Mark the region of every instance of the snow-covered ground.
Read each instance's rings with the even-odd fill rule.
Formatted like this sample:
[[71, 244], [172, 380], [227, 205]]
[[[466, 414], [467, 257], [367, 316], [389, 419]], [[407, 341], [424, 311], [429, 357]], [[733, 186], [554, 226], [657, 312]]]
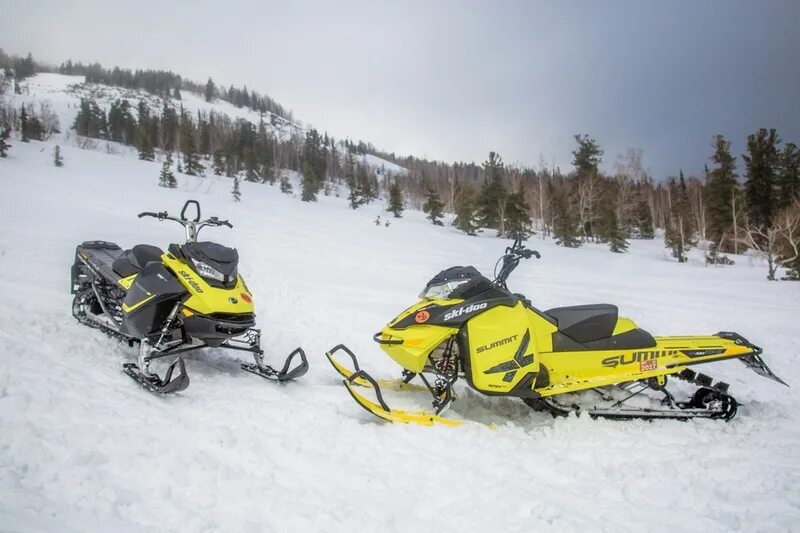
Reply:
[[[345, 342], [361, 354], [362, 363], [380, 377], [396, 376], [399, 369], [374, 346], [370, 336], [410, 302], [433, 274], [448, 266], [471, 263], [488, 274], [507, 241], [485, 235], [472, 239], [449, 227], [433, 227], [416, 211], [386, 227], [373, 225], [381, 204], [349, 211], [344, 199], [323, 196], [317, 204], [306, 204], [269, 186], [243, 183], [243, 202], [232, 203], [229, 178], [180, 178], [178, 190], [157, 188], [158, 164], [64, 146], [65, 168], [52, 167], [52, 143], [14, 143], [0, 171], [0, 531], [535, 531], [675, 531], [787, 531], [800, 527], [800, 422], [798, 392], [761, 378], [735, 361], [705, 366], [705, 371], [731, 384], [731, 392], [744, 404], [733, 422], [612, 422], [573, 417], [555, 420], [516, 401], [485, 397], [462, 388], [450, 416], [498, 423], [495, 431], [476, 423], [456, 428], [391, 425], [377, 421], [353, 402], [322, 354], [335, 343]], [[204, 213], [230, 218], [236, 229], [206, 229], [205, 237], [239, 248], [242, 273], [254, 293], [265, 348], [278, 359], [299, 344], [310, 354], [311, 370], [301, 381], [281, 387], [239, 370], [237, 355], [212, 349], [186, 361], [193, 384], [181, 394], [161, 399], [148, 394], [119, 370], [135, 351], [75, 322], [70, 313], [69, 270], [77, 242], [104, 238], [126, 247], [142, 242], [163, 246], [183, 238], [180, 226], [135, 217], [142, 210], [176, 211], [189, 198], [200, 200]], [[800, 285], [765, 281], [765, 267], [741, 258], [734, 267], [713, 268], [670, 261], [660, 241], [634, 242], [628, 255], [610, 254], [604, 246], [566, 249], [532, 238], [543, 259], [522, 264], [509, 281], [514, 290], [526, 293], [540, 308], [591, 302], [613, 302], [642, 326], [656, 334], [739, 332], [761, 346], [772, 369], [791, 385], [800, 384]]]

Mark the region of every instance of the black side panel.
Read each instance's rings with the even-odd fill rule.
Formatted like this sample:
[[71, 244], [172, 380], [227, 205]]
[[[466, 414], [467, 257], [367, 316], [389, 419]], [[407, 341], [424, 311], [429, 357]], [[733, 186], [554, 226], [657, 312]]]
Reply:
[[553, 347], [553, 352], [589, 351], [594, 350], [611, 350], [618, 349], [625, 350], [643, 348], [650, 348], [656, 346], [656, 342], [652, 335], [646, 331], [641, 329], [635, 329], [630, 331], [606, 338], [583, 343], [579, 343], [575, 341], [561, 332], [555, 332], [552, 337]]
[[618, 319], [618, 310], [616, 306], [608, 304], [595, 304], [558, 308], [549, 310], [545, 313], [556, 319], [559, 331], [577, 342], [582, 343], [611, 337]]
[[181, 300], [187, 293], [185, 289], [166, 269], [161, 263], [150, 262], [136, 277], [124, 300], [122, 329], [126, 333], [141, 338], [159, 329], [177, 302]]
[[[429, 313], [429, 318], [422, 325], [435, 325], [451, 327], [458, 327], [476, 315], [499, 305], [513, 307], [519, 301], [518, 297], [509, 295], [499, 296], [493, 291], [487, 291], [459, 304], [444, 306], [438, 306], [433, 304], [423, 309]], [[398, 329], [402, 329], [412, 326], [422, 324], [416, 321], [416, 315], [412, 314], [391, 327]]]

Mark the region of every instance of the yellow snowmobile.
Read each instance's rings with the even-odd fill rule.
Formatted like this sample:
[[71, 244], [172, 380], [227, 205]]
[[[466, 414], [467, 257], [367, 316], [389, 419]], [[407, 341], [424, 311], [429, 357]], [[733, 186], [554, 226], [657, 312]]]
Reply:
[[[207, 347], [246, 351], [253, 355], [255, 363], [241, 364], [242, 369], [270, 380], [287, 381], [302, 376], [309, 369], [305, 353], [299, 347], [288, 356], [280, 371], [264, 364], [264, 353], [260, 346], [260, 330], [255, 329], [255, 315], [252, 295], [238, 272], [238, 254], [236, 250], [211, 242], [197, 242], [197, 235], [203, 227], [233, 226], [228, 221], [212, 217], [201, 221], [199, 202], [190, 199], [184, 205], [180, 217], [169, 216], [167, 212], [142, 212], [138, 216], [178, 222], [185, 228], [186, 240], [185, 244], [171, 244], [166, 252], [154, 246], [140, 244], [124, 251], [114, 243], [102, 241], [87, 241], [77, 247], [72, 273], [73, 314], [78, 321], [134, 345], [139, 344], [138, 364], [123, 364], [124, 372], [149, 391], [160, 395], [181, 391], [190, 385], [182, 355], [187, 352]], [[162, 379], [149, 366], [154, 359], [176, 356]], [[196, 208], [194, 220], [187, 218], [187, 210], [192, 204]], [[295, 356], [300, 357], [300, 363], [291, 368]]]
[[[360, 367], [356, 355], [344, 345], [337, 345], [326, 354], [333, 367], [344, 377], [344, 385], [358, 404], [380, 418], [395, 422], [459, 425], [460, 421], [439, 416], [455, 400], [454, 383], [463, 377], [470, 387], [486, 395], [517, 397], [536, 410], [548, 411], [555, 416], [584, 411], [593, 417], [624, 419], [689, 418], [699, 417], [729, 420], [736, 414], [738, 403], [728, 392], [729, 385], [688, 368], [694, 365], [735, 358], [757, 373], [785, 385], [767, 366], [761, 357], [762, 350], [738, 334], [726, 332], [703, 336], [654, 337], [629, 319], [618, 316], [618, 307], [608, 304], [583, 305], [540, 311], [523, 295], [510, 293], [505, 282], [521, 260], [541, 256], [516, 240], [497, 263], [503, 265], [493, 282], [471, 267], [452, 267], [433, 277], [420, 295], [421, 300], [401, 313], [373, 338], [403, 370], [402, 379], [378, 381]], [[429, 391], [433, 398], [433, 411], [406, 411], [389, 408], [382, 389]], [[679, 402], [666, 387], [669, 376], [695, 385], [694, 395]], [[558, 400], [598, 394], [600, 405], [582, 409], [577, 403]], [[660, 403], [648, 398], [645, 406], [630, 406], [629, 400], [648, 390], [661, 394]], [[335, 356], [343, 353], [351, 359], [352, 369], [337, 360]], [[374, 389], [375, 402], [367, 398], [361, 391]], [[423, 386], [409, 383], [418, 376]]]

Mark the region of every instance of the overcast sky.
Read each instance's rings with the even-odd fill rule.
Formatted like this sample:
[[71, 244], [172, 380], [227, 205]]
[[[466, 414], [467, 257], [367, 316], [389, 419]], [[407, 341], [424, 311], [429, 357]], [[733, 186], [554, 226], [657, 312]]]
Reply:
[[598, 140], [606, 154], [603, 167], [610, 170], [617, 155], [629, 148], [643, 148], [645, 165], [657, 179], [683, 170], [698, 175], [709, 157], [712, 134], [721, 133], [730, 138], [737, 156], [744, 150], [746, 135], [759, 127], [775, 127], [784, 140], [800, 143], [800, 1], [555, 1], [285, 2], [230, 0], [215, 2], [76, 0], [0, 0], [0, 46], [10, 53], [32, 52], [35, 57], [58, 63], [68, 58], [132, 67], [168, 69], [200, 82], [211, 76], [217, 81], [265, 92], [292, 110], [298, 119], [336, 136], [367, 140], [385, 150], [444, 160], [484, 161], [489, 150], [499, 151], [506, 161], [537, 166], [541, 159], [568, 168], [576, 133], [588, 133]]

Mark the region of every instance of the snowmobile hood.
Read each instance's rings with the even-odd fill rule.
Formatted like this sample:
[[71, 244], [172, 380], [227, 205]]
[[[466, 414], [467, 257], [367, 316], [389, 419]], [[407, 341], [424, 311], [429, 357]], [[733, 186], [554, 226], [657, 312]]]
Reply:
[[247, 288], [241, 276], [237, 274], [233, 287], [228, 288], [213, 286], [198, 274], [188, 264], [167, 252], [162, 258], [164, 264], [175, 273], [176, 277], [187, 290], [191, 296], [183, 304], [193, 311], [206, 315], [211, 315], [216, 313], [231, 314], [247, 314], [254, 313], [254, 307], [252, 295]]
[[429, 309], [447, 307], [463, 302], [459, 299], [451, 300], [431, 300], [423, 299], [405, 310], [373, 338], [389, 356], [404, 368], [413, 372], [421, 372], [427, 362], [428, 355], [447, 338], [457, 333], [458, 326], [446, 326], [427, 324], [431, 315]]

